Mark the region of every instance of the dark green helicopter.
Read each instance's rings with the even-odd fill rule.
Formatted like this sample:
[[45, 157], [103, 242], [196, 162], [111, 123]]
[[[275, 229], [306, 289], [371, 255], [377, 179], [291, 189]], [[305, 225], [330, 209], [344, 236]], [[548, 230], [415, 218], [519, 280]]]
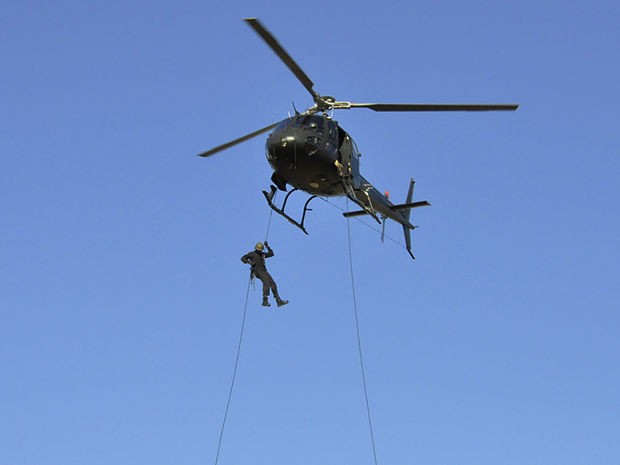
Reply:
[[[244, 19], [282, 60], [312, 96], [315, 105], [300, 113], [295, 110], [295, 115], [200, 154], [206, 157], [272, 130], [266, 141], [266, 156], [273, 170], [270, 192], [262, 191], [270, 207], [307, 234], [304, 223], [310, 201], [317, 197], [346, 196], [359, 206], [361, 210], [344, 213], [345, 218], [368, 214], [385, 227], [385, 220], [389, 218], [401, 224], [403, 228], [407, 251], [412, 256], [410, 231], [416, 228], [410, 221], [410, 212], [412, 208], [431, 205], [426, 201], [413, 202], [414, 182], [411, 178], [406, 201], [402, 204], [394, 204], [360, 174], [360, 153], [353, 139], [330, 115], [333, 110], [363, 108], [381, 112], [430, 111], [477, 111], [516, 110], [519, 105], [511, 104], [415, 104], [355, 103], [337, 100], [330, 96], [322, 96], [315, 91], [311, 80], [265, 27], [255, 18]], [[311, 195], [304, 205], [301, 218], [298, 222], [285, 212], [286, 204], [291, 194], [300, 189]], [[273, 201], [277, 189], [287, 191], [287, 184], [294, 188], [287, 194], [281, 206], [277, 207]]]

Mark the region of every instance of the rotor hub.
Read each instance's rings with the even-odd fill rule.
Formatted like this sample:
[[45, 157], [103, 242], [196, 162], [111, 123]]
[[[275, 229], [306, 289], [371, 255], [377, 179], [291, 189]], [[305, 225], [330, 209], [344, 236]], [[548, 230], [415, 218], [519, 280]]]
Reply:
[[315, 98], [315, 105], [317, 111], [327, 111], [333, 109], [336, 102], [335, 98], [331, 96], [320, 96], [320, 95]]

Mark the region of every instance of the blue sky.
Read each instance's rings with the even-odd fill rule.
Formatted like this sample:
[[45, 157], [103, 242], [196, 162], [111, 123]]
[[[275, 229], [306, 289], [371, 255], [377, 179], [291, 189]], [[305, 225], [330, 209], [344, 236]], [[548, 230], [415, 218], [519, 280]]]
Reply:
[[[389, 223], [383, 245], [371, 222], [349, 222], [359, 323], [378, 464], [616, 464], [620, 460], [619, 227], [619, 147], [617, 107], [620, 103], [618, 3], [602, 1], [388, 2], [219, 2], [14, 2], [4, 5], [0, 26], [2, 77], [0, 123], [1, 178], [0, 187], [0, 465], [213, 464], [239, 338], [249, 272], [238, 259], [264, 237], [271, 214], [261, 194], [270, 177], [262, 136], [206, 160], [194, 155], [276, 121], [312, 104], [304, 88], [242, 19], [258, 16], [312, 79], [318, 93], [356, 102], [520, 103], [517, 113], [377, 113], [363, 109], [336, 113], [335, 118], [354, 137], [362, 153], [362, 173], [397, 202], [405, 198], [409, 177], [416, 178], [416, 198], [430, 200], [432, 207], [414, 211], [414, 263], [403, 250], [400, 226]], [[262, 310], [259, 288], [251, 289], [237, 376], [219, 458], [220, 465], [246, 463], [373, 463], [357, 348], [344, 203], [315, 201], [307, 221], [309, 237], [273, 215], [268, 237], [277, 255], [267, 263], [289, 306]]]

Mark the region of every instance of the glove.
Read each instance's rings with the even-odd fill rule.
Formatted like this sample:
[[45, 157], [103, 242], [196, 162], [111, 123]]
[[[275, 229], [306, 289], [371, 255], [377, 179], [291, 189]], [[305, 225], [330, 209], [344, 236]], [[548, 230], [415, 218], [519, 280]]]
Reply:
[[269, 245], [267, 241], [265, 239], [264, 243], [265, 247], [269, 248]]

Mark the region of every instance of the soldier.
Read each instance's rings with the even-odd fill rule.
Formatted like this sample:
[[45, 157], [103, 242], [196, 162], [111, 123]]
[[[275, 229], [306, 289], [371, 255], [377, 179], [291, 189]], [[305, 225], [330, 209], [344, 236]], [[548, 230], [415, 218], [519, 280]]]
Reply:
[[[270, 291], [271, 290], [276, 300], [278, 307], [288, 304], [288, 300], [282, 300], [278, 293], [277, 286], [271, 275], [268, 272], [265, 265], [265, 258], [273, 257], [275, 255], [266, 240], [263, 247], [263, 243], [257, 243], [254, 250], [244, 255], [241, 259], [243, 263], [251, 265], [251, 273], [263, 282], [263, 299], [262, 306], [269, 307], [270, 305], [268, 298]], [[266, 247], [267, 253], [263, 252], [264, 247]]]

